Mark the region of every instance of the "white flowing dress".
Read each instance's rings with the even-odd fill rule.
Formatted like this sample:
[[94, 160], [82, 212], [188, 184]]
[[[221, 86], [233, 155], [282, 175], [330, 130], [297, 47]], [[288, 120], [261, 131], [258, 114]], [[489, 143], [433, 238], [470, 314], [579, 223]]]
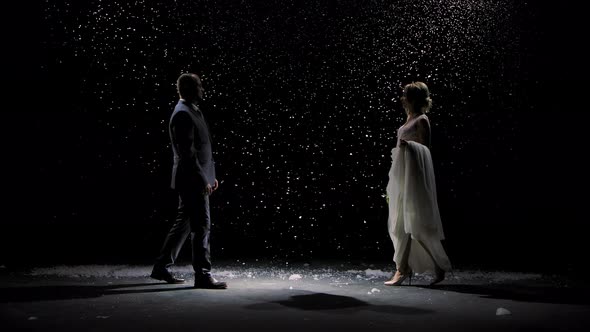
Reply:
[[[394, 246], [394, 261], [399, 268], [403, 258], [407, 257], [409, 266], [414, 273], [435, 272], [435, 264], [446, 271], [451, 271], [451, 265], [441, 242], [445, 238], [438, 208], [435, 179], [431, 155], [428, 147], [415, 141], [417, 136], [417, 119], [422, 118], [427, 118], [424, 114], [408, 122], [398, 130], [398, 145], [392, 151], [392, 164], [389, 174], [389, 181], [386, 189], [389, 200], [388, 230]], [[403, 146], [399, 144], [400, 139], [406, 140], [408, 144]], [[410, 253], [405, 252], [409, 247]], [[408, 248], [408, 241], [412, 242]]]

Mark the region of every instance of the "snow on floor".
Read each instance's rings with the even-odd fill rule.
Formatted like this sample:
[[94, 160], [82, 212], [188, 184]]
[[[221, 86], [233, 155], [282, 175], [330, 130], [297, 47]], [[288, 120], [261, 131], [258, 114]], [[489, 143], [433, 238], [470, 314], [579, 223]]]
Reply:
[[[221, 279], [254, 279], [258, 278], [297, 281], [302, 280], [321, 280], [333, 283], [352, 283], [362, 281], [379, 281], [388, 279], [394, 274], [392, 270], [374, 268], [358, 269], [351, 268], [343, 264], [339, 265], [328, 265], [324, 267], [296, 266], [278, 266], [259, 264], [249, 265], [245, 264], [214, 267], [212, 273], [214, 277]], [[32, 276], [53, 276], [77, 278], [148, 278], [151, 271], [151, 266], [141, 265], [61, 265], [52, 267], [36, 268], [28, 273]], [[480, 281], [495, 282], [512, 282], [522, 280], [533, 280], [542, 278], [542, 274], [532, 273], [523, 273], [500, 271], [455, 270], [452, 274], [447, 274], [446, 281], [467, 282], [476, 282]], [[179, 276], [190, 279], [193, 274], [192, 265], [180, 265], [171, 267], [170, 271]], [[433, 278], [430, 274], [426, 273], [421, 275], [415, 275], [415, 279], [428, 281]]]

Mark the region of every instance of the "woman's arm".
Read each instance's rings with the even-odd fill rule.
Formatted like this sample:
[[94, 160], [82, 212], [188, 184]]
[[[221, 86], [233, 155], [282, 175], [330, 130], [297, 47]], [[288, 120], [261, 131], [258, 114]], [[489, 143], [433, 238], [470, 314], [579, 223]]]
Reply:
[[428, 119], [423, 117], [423, 118], [418, 119], [417, 124], [416, 122], [417, 130], [417, 134], [418, 142], [426, 146], [430, 149], [431, 143], [431, 129], [430, 124]]

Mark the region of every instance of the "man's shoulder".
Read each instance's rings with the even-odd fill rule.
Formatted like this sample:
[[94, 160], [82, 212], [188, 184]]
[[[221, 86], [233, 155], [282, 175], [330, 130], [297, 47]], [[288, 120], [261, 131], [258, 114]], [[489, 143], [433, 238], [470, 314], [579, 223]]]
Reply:
[[176, 105], [174, 109], [174, 113], [185, 111], [188, 112], [190, 109], [189, 105], [188, 105], [184, 102], [181, 99]]
[[175, 107], [171, 115], [171, 118], [173, 118], [177, 116], [178, 115], [182, 116], [186, 116], [190, 117], [190, 107], [185, 103], [181, 101], [179, 101]]
[[179, 102], [174, 109], [174, 110], [170, 116], [170, 123], [173, 124], [181, 122], [182, 123], [188, 122], [192, 122], [192, 119], [189, 108], [185, 105]]

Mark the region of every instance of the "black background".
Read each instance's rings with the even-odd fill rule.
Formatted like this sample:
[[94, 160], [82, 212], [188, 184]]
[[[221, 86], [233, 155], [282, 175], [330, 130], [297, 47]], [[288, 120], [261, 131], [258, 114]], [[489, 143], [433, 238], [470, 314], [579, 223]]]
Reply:
[[[6, 265], [151, 262], [174, 216], [176, 199], [168, 187], [171, 159], [166, 129], [168, 117], [176, 100], [174, 81], [183, 70], [202, 74], [207, 96], [203, 108], [212, 128], [221, 189], [212, 197], [213, 259], [303, 261], [330, 258], [358, 261], [388, 261], [394, 252], [386, 231], [387, 211], [383, 197], [396, 129], [404, 122], [398, 99], [401, 85], [417, 79], [427, 82], [433, 94], [433, 155], [448, 254], [456, 268], [468, 267], [577, 273], [586, 270], [585, 232], [588, 176], [585, 152], [587, 108], [586, 57], [582, 51], [584, 14], [566, 2], [555, 5], [521, 2], [466, 2], [471, 10], [436, 7], [434, 2], [379, 1], [215, 2], [136, 3], [125, 8], [112, 5], [95, 14], [98, 2], [79, 4], [62, 1], [6, 10], [5, 33], [3, 136], [5, 209], [1, 263]], [[410, 45], [430, 45], [417, 61]], [[442, 24], [437, 32], [423, 25], [433, 20]], [[469, 28], [482, 35], [470, 40]], [[444, 21], [453, 12], [455, 21]]]

